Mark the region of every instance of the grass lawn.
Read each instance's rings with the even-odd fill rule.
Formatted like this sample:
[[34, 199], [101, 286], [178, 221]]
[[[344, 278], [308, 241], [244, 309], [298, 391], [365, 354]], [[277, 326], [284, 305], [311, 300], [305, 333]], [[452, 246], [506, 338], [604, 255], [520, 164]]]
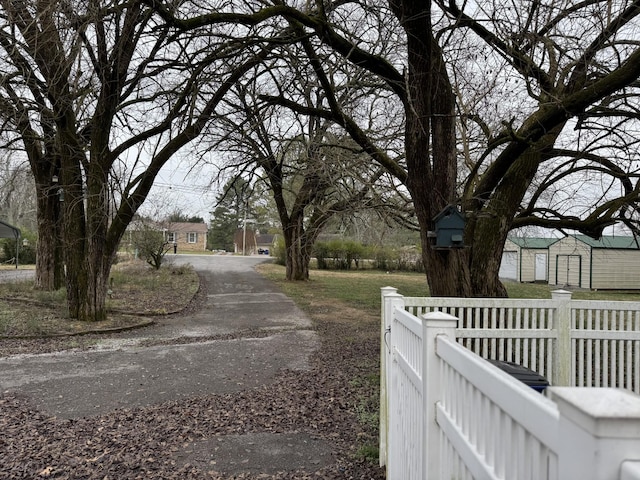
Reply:
[[[416, 273], [389, 273], [373, 270], [353, 270], [347, 271], [311, 270], [309, 282], [288, 282], [284, 280], [285, 272], [283, 265], [265, 264], [258, 268], [262, 274], [277, 282], [284, 292], [292, 298], [303, 308], [323, 299], [333, 299], [370, 313], [380, 314], [380, 288], [387, 286], [398, 288], [398, 293], [408, 297], [421, 296], [429, 296], [425, 275]], [[560, 288], [543, 284], [509, 282], [504, 282], [510, 298], [547, 299], [551, 298], [551, 292]], [[571, 298], [585, 300], [640, 301], [640, 292], [602, 291], [574, 290]]]
[[[157, 272], [142, 262], [127, 262], [114, 266], [111, 277], [111, 293], [106, 303], [110, 312], [109, 319], [101, 324], [71, 321], [67, 318], [64, 289], [54, 292], [41, 292], [33, 290], [31, 282], [0, 283], [0, 336], [30, 336], [81, 333], [85, 330], [122, 327], [140, 320], [121, 313], [134, 313], [139, 316], [164, 314], [182, 309], [197, 291], [199, 283], [196, 273], [190, 268], [166, 266]], [[380, 313], [380, 287], [391, 286], [397, 288], [399, 293], [405, 296], [429, 296], [425, 275], [416, 273], [389, 273], [373, 270], [334, 271], [330, 270], [312, 270], [308, 282], [286, 282], [284, 267], [276, 264], [263, 264], [258, 268], [262, 274], [279, 284], [280, 288], [309, 314], [321, 314], [336, 303], [348, 307], [353, 316], [366, 316], [368, 322], [378, 321]], [[514, 282], [505, 282], [507, 289], [511, 298], [549, 298], [554, 287], [544, 284], [525, 284]], [[573, 292], [574, 299], [640, 300], [640, 292], [592, 291], [578, 290]], [[33, 269], [34, 265], [24, 265], [19, 269]], [[16, 268], [2, 265], [1, 269]]]
[[[0, 270], [16, 270], [16, 266], [14, 265], [8, 264], [4, 264], [0, 263]], [[26, 264], [28, 265], [20, 265], [18, 266], [18, 270], [35, 270], [35, 265], [31, 264]]]

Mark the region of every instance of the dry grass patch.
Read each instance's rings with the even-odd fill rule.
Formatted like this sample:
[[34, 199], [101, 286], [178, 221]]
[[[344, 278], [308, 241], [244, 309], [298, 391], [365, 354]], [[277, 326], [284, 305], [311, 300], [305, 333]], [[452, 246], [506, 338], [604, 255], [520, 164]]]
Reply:
[[108, 319], [101, 322], [82, 322], [69, 320], [64, 289], [54, 292], [43, 292], [34, 290], [32, 281], [0, 283], [0, 336], [9, 337], [34, 337], [41, 336], [74, 335], [98, 331], [107, 331], [127, 328], [150, 322], [148, 316], [180, 311], [190, 303], [199, 288], [198, 276], [190, 266], [175, 267], [168, 265], [156, 271], [141, 262], [128, 262], [114, 266], [111, 277], [109, 297], [107, 301]]

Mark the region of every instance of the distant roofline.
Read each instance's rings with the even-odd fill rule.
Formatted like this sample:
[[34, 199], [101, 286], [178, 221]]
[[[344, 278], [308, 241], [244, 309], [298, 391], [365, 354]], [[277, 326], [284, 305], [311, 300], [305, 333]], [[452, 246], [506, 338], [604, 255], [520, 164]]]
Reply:
[[570, 234], [570, 236], [588, 245], [592, 248], [597, 249], [629, 250], [640, 250], [640, 238], [634, 236], [604, 235], [597, 240], [584, 234]]
[[[17, 239], [21, 237], [21, 233], [20, 229], [5, 222], [0, 220], [0, 238], [13, 238]], [[9, 232], [10, 230], [13, 234], [11, 236], [5, 235], [4, 231], [5, 232]]]
[[522, 248], [533, 249], [545, 249], [557, 242], [561, 238], [549, 237], [511, 237], [512, 236], [508, 237], [508, 241], [509, 240], [517, 245]]

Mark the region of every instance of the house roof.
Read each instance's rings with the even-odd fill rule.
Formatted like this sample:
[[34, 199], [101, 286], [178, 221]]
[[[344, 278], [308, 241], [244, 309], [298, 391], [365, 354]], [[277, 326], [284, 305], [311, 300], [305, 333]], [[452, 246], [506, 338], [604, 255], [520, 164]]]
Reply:
[[274, 239], [275, 235], [271, 234], [259, 234], [257, 235], [256, 236], [256, 243], [260, 245], [269, 245], [273, 244]]
[[509, 240], [517, 245], [522, 248], [529, 249], [546, 249], [554, 243], [560, 239], [556, 238], [532, 237], [509, 237]]
[[17, 239], [20, 238], [21, 234], [20, 230], [16, 227], [2, 221], [0, 221], [0, 238], [13, 238]]
[[174, 232], [188, 232], [207, 233], [207, 225], [204, 223], [179, 222], [178, 222], [173, 222], [175, 223], [170, 223], [167, 230]]
[[595, 239], [586, 235], [575, 234], [577, 235], [569, 235], [596, 249], [632, 249], [636, 250], [640, 249], [640, 241], [637, 237], [623, 236], [603, 236], [599, 239]]

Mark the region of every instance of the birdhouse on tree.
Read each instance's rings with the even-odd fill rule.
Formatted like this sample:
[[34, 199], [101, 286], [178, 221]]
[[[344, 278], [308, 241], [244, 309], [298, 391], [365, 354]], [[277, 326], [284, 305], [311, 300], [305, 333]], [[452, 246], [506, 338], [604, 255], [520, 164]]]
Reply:
[[463, 239], [465, 219], [461, 212], [453, 205], [449, 205], [434, 218], [435, 231], [428, 233], [434, 243], [434, 247], [438, 249], [463, 248], [464, 246]]

